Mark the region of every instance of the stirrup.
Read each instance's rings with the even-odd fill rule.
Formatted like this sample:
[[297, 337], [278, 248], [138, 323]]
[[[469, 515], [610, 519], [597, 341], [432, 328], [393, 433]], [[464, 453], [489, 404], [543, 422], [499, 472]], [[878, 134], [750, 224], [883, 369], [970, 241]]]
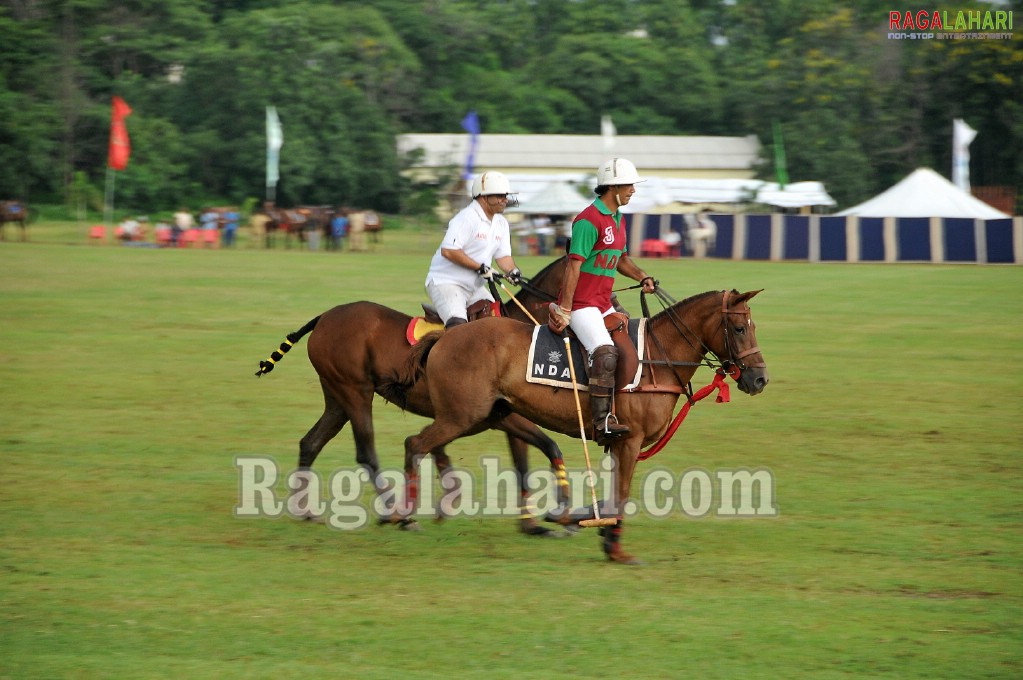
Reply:
[[594, 425], [594, 439], [597, 443], [601, 443], [619, 438], [631, 432], [630, 428], [626, 425], [619, 423], [615, 415], [609, 412], [604, 420], [603, 427], [598, 427], [596, 423]]

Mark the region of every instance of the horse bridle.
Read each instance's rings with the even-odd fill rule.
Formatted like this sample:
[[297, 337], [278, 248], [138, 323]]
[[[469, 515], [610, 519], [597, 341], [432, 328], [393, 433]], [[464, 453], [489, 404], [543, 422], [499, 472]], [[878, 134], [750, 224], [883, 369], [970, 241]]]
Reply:
[[[747, 368], [766, 368], [766, 363], [762, 361], [748, 366], [741, 360], [746, 357], [760, 352], [760, 348], [756, 345], [740, 353], [737, 352], [734, 336], [730, 331], [730, 326], [728, 322], [729, 314], [740, 314], [746, 317], [746, 325], [751, 326], [751, 312], [747, 306], [747, 310], [730, 310], [728, 307], [729, 291], [725, 290], [722, 296], [722, 323], [726, 348], [730, 356], [730, 360], [741, 372]], [[722, 362], [723, 365], [728, 362]]]
[[[752, 316], [750, 310], [730, 310], [728, 303], [730, 291], [722, 291], [721, 321], [725, 347], [730, 357], [723, 360], [692, 331], [674, 310], [677, 301], [657, 286], [654, 292], [672, 324], [691, 348], [705, 358], [697, 362], [682, 362], [666, 360], [651, 360], [641, 359], [641, 363], [653, 365], [666, 365], [685, 390], [686, 384], [674, 368], [681, 366], [706, 366], [731, 376], [734, 380], [738, 380], [741, 372], [750, 367], [762, 368], [767, 365], [762, 361], [748, 366], [742, 361], [745, 357], [761, 352], [757, 345], [741, 352], [737, 352], [736, 342], [728, 322], [730, 314], [742, 314], [748, 319]], [[648, 326], [648, 335], [662, 356], [667, 357], [667, 353], [651, 327]], [[645, 317], [651, 318], [645, 296], [641, 291], [641, 306]], [[685, 393], [691, 398], [691, 386]], [[714, 360], [706, 358], [707, 354], [714, 355]], [[699, 343], [699, 347], [694, 343], [694, 339]]]

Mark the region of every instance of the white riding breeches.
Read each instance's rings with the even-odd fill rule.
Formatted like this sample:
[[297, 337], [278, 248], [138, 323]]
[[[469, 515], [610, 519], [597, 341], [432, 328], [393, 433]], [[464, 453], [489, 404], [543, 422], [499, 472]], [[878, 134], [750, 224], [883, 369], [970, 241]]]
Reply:
[[426, 288], [427, 292], [442, 321], [446, 324], [450, 318], [455, 317], [467, 320], [467, 308], [474, 303], [483, 300], [494, 301], [493, 297], [485, 285], [481, 285], [470, 291], [461, 286], [454, 284], [441, 284], [427, 283]]
[[606, 312], [601, 312], [597, 307], [587, 307], [572, 311], [570, 327], [591, 356], [596, 347], [613, 344], [610, 334], [606, 328], [603, 320], [605, 316], [615, 311], [613, 307], [609, 308]]

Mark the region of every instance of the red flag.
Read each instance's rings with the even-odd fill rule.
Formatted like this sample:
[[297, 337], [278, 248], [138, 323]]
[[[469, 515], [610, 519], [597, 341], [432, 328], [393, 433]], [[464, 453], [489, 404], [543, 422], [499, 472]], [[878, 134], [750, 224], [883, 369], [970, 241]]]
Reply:
[[112, 102], [112, 114], [108, 156], [108, 165], [115, 170], [124, 170], [127, 166], [131, 150], [128, 133], [123, 119], [131, 114], [132, 110], [120, 96], [114, 96]]

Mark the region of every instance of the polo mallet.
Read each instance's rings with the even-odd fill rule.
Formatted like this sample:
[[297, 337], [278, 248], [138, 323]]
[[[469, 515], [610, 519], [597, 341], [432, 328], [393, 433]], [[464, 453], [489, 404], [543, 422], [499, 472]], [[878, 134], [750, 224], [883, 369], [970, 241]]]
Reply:
[[540, 324], [526, 308], [511, 292], [500, 279], [499, 281], [499, 285], [509, 296], [512, 300], [527, 316], [535, 325], [539, 326]]
[[570, 373], [580, 429], [580, 433], [588, 475], [592, 503], [594, 514], [594, 519], [580, 520], [579, 525], [583, 527], [604, 526], [617, 525], [617, 518], [601, 518], [595, 490], [595, 482], [588, 450], [587, 441], [578, 388], [570, 344], [570, 340], [567, 334], [563, 337], [569, 364]]

